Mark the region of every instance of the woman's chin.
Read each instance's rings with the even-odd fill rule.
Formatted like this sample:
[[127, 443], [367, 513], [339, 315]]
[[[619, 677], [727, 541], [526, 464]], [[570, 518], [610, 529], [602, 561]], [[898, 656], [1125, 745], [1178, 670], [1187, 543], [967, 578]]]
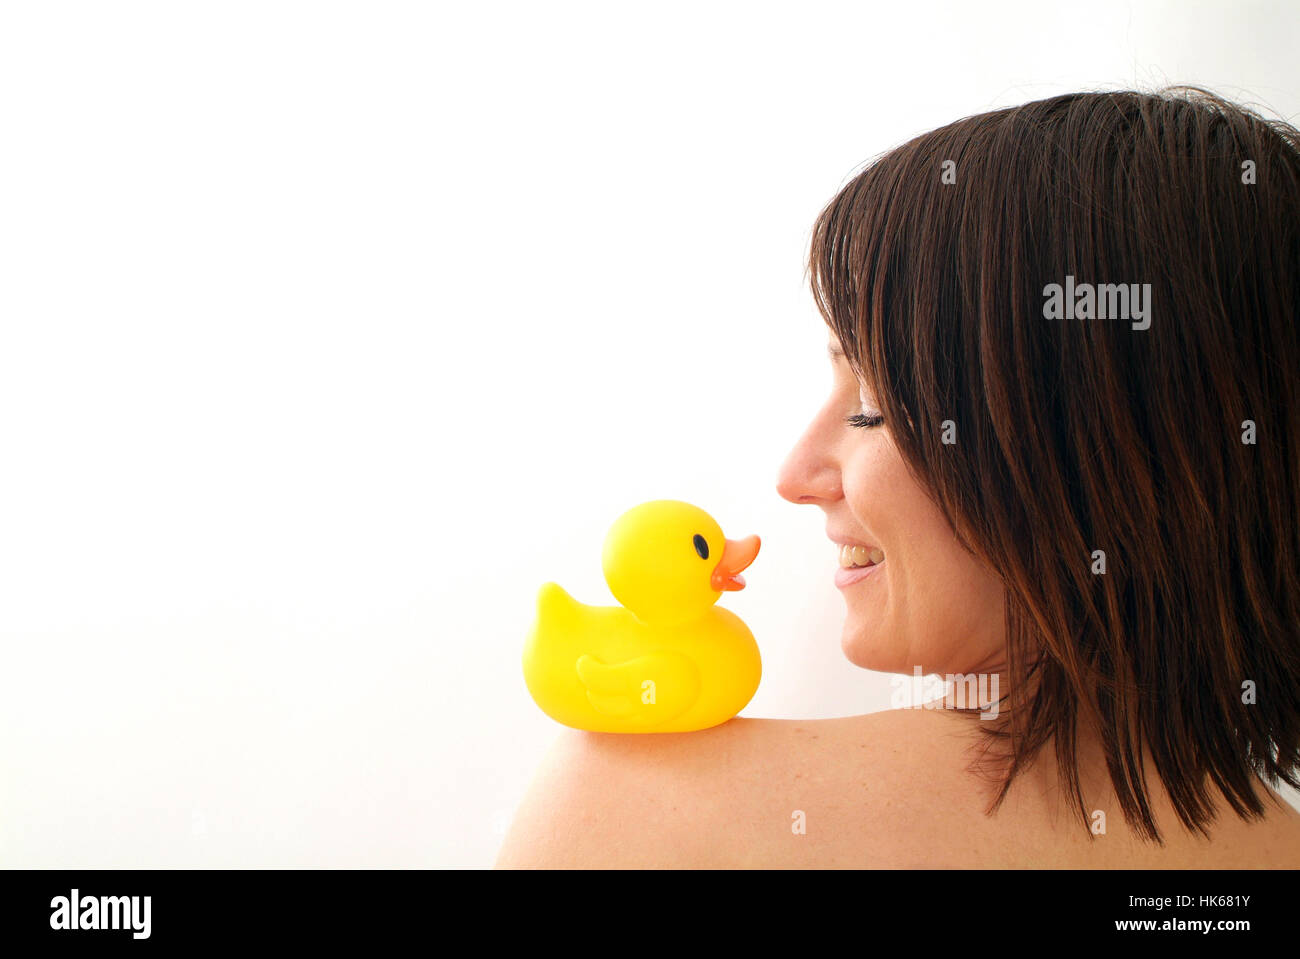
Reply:
[[846, 624], [841, 640], [841, 649], [846, 658], [855, 666], [872, 671], [910, 673], [912, 668], [904, 663], [905, 651], [893, 646], [877, 635], [875, 630], [852, 629]]

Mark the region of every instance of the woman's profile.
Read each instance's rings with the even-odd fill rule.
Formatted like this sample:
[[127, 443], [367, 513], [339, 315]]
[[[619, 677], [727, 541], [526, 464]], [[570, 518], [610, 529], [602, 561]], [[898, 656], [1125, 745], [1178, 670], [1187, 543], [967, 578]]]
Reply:
[[815, 721], [737, 719], [697, 733], [624, 736], [566, 731], [541, 767], [500, 852], [500, 867], [1300, 868], [1300, 815], [1273, 791], [1282, 781], [1300, 788], [1300, 329], [1300, 132], [1200, 89], [1177, 88], [1160, 92], [1072, 93], [972, 116], [917, 137], [868, 164], [823, 208], [811, 231], [810, 287], [826, 326], [833, 386], [780, 468], [776, 491], [790, 503], [821, 509], [846, 611], [841, 644], [849, 661], [869, 671], [955, 675], [958, 688], [996, 691], [989, 700]]

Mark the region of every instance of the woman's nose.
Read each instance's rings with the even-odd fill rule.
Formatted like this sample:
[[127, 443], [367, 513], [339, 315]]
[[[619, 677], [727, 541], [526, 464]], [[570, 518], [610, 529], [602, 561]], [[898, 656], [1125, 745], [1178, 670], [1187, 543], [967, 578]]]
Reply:
[[817, 441], [818, 423], [814, 422], [805, 433], [788, 455], [779, 472], [776, 487], [778, 494], [788, 501], [798, 504], [808, 504], [837, 499], [840, 495], [840, 471], [838, 465], [829, 454], [828, 449]]

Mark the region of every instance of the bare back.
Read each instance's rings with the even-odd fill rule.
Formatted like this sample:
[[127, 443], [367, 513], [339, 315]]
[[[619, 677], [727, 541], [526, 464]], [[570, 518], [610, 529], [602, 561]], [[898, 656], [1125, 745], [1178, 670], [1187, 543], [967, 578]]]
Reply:
[[[1058, 777], [1054, 752], [1045, 748], [1032, 769], [1016, 781], [1001, 806], [991, 815], [985, 814], [996, 793], [995, 786], [972, 771], [978, 725], [944, 711], [906, 710], [833, 721], [809, 733], [830, 738], [846, 753], [863, 737], [878, 744], [861, 750], [872, 769], [858, 771], [887, 781], [882, 803], [871, 810], [869, 836], [859, 854], [883, 866], [945, 868], [1294, 868], [1300, 865], [1300, 814], [1274, 793], [1260, 785], [1266, 811], [1264, 820], [1247, 824], [1220, 797], [1217, 821], [1210, 826], [1210, 839], [1189, 832], [1181, 825], [1158, 779], [1149, 779], [1162, 846], [1143, 840], [1126, 821], [1103, 764], [1081, 770], [1081, 786], [1093, 831], [1081, 821]], [[901, 829], [895, 809], [912, 807]]]

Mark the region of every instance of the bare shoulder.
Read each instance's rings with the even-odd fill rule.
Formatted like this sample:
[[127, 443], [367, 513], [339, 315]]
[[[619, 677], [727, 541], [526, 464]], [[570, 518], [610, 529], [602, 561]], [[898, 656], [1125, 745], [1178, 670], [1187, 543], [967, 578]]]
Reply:
[[949, 727], [916, 710], [884, 712], [842, 719], [803, 721], [735, 719], [709, 730], [678, 734], [616, 735], [565, 730], [542, 763], [501, 850], [497, 865], [506, 868], [861, 867], [897, 864], [899, 825], [927, 814], [927, 805], [943, 802], [933, 789], [934, 765], [952, 755], [958, 740]]
[[1300, 814], [1277, 799], [1265, 823], [1249, 824], [1224, 811], [1209, 841], [1180, 831], [1164, 799], [1158, 804], [1166, 845], [1155, 847], [1136, 838], [1117, 813], [1113, 794], [1088, 795], [1089, 807], [1112, 811], [1108, 832], [1094, 841], [1061, 801], [1061, 789], [1031, 776], [1010, 791], [994, 817], [987, 814], [992, 792], [970, 775], [978, 736], [970, 724], [944, 710], [894, 710], [841, 719], [806, 721], [736, 719], [709, 730], [678, 734], [622, 735], [564, 731], [542, 763], [499, 854], [497, 866], [511, 868], [948, 868], [952, 867], [1035, 868], [1293, 868], [1300, 863]]

